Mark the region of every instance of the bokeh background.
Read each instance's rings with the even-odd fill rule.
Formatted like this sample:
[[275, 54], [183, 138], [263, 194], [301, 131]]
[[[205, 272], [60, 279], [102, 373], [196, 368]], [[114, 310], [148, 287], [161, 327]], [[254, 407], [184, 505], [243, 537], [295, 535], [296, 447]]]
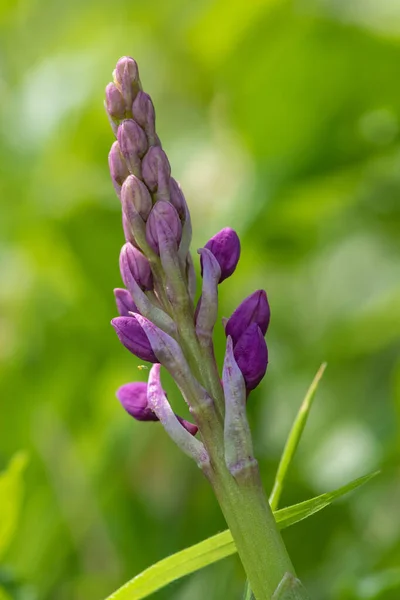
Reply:
[[[119, 205], [107, 173], [107, 154], [113, 138], [103, 109], [103, 91], [118, 58], [126, 53], [138, 59], [144, 89], [152, 95], [157, 110], [158, 132], [191, 207], [195, 229], [194, 250], [224, 225], [238, 229], [244, 248], [237, 273], [220, 287], [221, 316], [228, 316], [244, 296], [261, 286], [268, 290], [273, 317], [267, 338], [271, 359], [267, 376], [248, 405], [265, 486], [270, 487], [285, 438], [300, 401], [321, 361], [329, 364], [282, 500], [282, 505], [304, 500], [379, 467], [383, 474], [363, 489], [283, 534], [298, 571], [315, 600], [398, 600], [400, 596], [400, 356], [400, 4], [394, 0], [154, 0], [147, 2], [132, 0], [2, 0], [0, 4], [0, 149], [1, 193], [0, 248], [0, 468], [21, 448], [29, 453], [23, 509], [16, 536], [1, 566], [0, 582], [14, 600], [102, 600], [121, 584], [158, 559], [224, 529], [224, 522], [206, 481], [190, 461], [177, 450], [157, 424], [139, 424], [127, 417], [115, 397], [115, 389], [124, 382], [147, 378], [135, 359], [119, 343], [108, 321], [116, 314], [112, 289], [120, 285], [117, 254], [123, 241]], [[239, 561], [233, 556], [154, 595], [157, 600], [240, 598], [244, 577]], [[223, 357], [224, 335], [218, 327], [217, 355]], [[175, 404], [185, 410], [175, 391]]]

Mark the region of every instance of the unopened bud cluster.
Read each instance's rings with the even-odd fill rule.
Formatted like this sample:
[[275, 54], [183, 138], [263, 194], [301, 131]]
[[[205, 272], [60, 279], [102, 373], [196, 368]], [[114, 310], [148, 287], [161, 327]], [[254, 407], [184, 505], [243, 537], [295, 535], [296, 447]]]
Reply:
[[[112, 181], [121, 203], [123, 229], [126, 242], [121, 249], [119, 265], [124, 287], [114, 290], [119, 316], [111, 321], [122, 344], [142, 361], [153, 363], [148, 383], [125, 383], [116, 395], [128, 413], [140, 421], [160, 421], [173, 440], [201, 466], [208, 462], [207, 432], [203, 422], [210, 424], [210, 414], [225, 421], [225, 454], [227, 462], [241, 461], [243, 452], [250, 452], [249, 440], [245, 441], [246, 424], [241, 425], [242, 415], [249, 393], [260, 383], [267, 369], [268, 353], [264, 337], [270, 320], [270, 311], [266, 293], [262, 290], [254, 292], [239, 305], [230, 318], [224, 320], [227, 347], [222, 378], [215, 362], [212, 337], [218, 314], [218, 286], [234, 273], [240, 257], [240, 241], [234, 229], [226, 228], [215, 235], [199, 250], [202, 281], [202, 290], [196, 301], [196, 277], [189, 249], [191, 238], [190, 214], [179, 183], [171, 175], [171, 168], [156, 131], [155, 112], [150, 96], [143, 91], [136, 62], [132, 58], [124, 57], [118, 61], [114, 74], [114, 81], [107, 86], [105, 106], [116, 139], [109, 152], [109, 164]], [[164, 366], [173, 376], [196, 421], [194, 425], [175, 415], [160, 382], [160, 365]], [[242, 441], [235, 438], [241, 426], [244, 437]], [[194, 438], [199, 428], [203, 442]]]

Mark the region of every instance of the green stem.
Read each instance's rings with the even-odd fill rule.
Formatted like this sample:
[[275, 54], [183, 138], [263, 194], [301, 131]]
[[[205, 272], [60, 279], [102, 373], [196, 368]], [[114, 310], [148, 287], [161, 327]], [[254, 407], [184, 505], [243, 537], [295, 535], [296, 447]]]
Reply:
[[212, 473], [211, 482], [228, 525], [233, 537], [241, 560], [254, 595], [257, 600], [270, 600], [283, 577], [288, 572], [294, 574], [294, 569], [278, 529], [261, 484], [257, 462], [253, 460], [242, 467], [241, 473], [237, 472], [235, 479], [228, 470], [219, 465], [219, 470]]
[[[264, 492], [260, 478], [257, 462], [253, 458], [244, 464], [234, 465], [234, 477], [225, 462], [223, 421], [218, 413], [216, 402], [209, 408], [196, 398], [197, 389], [189, 382], [181, 382], [181, 388], [185, 387], [185, 392], [192, 406], [192, 411], [200, 427], [203, 442], [207, 449], [210, 459], [210, 465], [205, 472], [213, 487], [218, 501], [234, 540], [241, 560], [256, 600], [271, 600], [273, 594], [285, 574], [289, 572], [294, 574], [294, 570]], [[201, 349], [190, 335], [186, 348], [191, 347], [191, 361], [185, 352], [188, 362], [201, 362]], [[188, 329], [181, 329], [180, 333], [184, 332], [188, 335]]]
[[[202, 438], [210, 459], [210, 466], [203, 470], [211, 483], [233, 538], [256, 600], [271, 600], [273, 594], [286, 572], [295, 573], [264, 492], [260, 478], [257, 462], [252, 458], [247, 462], [231, 466], [229, 470], [225, 462], [224, 439], [224, 427], [221, 415], [217, 413], [217, 405], [213, 401], [209, 407], [197, 397], [198, 390], [193, 380], [178, 382], [188, 399], [201, 432]], [[185, 354], [189, 364], [202, 362], [201, 348], [196, 336], [190, 335], [190, 328], [183, 325], [183, 316], [181, 313], [180, 333], [188, 341], [185, 345]]]
[[189, 305], [180, 307], [180, 314], [174, 317], [179, 324], [179, 333], [185, 355], [191, 368], [215, 402], [217, 412], [221, 423], [223, 423], [224, 396], [220, 378], [214, 356], [213, 351], [208, 347], [203, 346], [197, 337], [194, 324], [194, 316], [191, 311]]
[[[273, 488], [269, 499], [269, 503], [273, 511], [277, 510], [286, 477], [299, 443], [311, 409], [319, 383], [326, 369], [327, 363], [323, 363], [317, 372], [304, 398], [288, 436], [279, 464], [275, 478]], [[248, 580], [245, 586], [245, 593], [244, 600], [251, 599], [251, 590]]]
[[192, 381], [183, 381], [179, 384], [190, 404], [211, 462], [204, 470], [212, 485], [218, 501], [234, 540], [256, 600], [270, 600], [286, 572], [294, 574], [294, 570], [267, 500], [261, 481], [257, 462], [251, 457], [234, 465], [227, 465], [225, 459], [224, 436], [224, 396], [212, 346], [202, 343], [195, 331], [193, 308], [180, 272], [176, 268], [172, 268], [174, 257], [172, 253], [169, 263], [164, 256], [164, 270], [168, 269], [167, 277], [174, 299], [172, 306], [182, 348], [186, 359], [193, 373], [208, 393], [212, 400], [195, 396], [202, 393], [201, 388]]

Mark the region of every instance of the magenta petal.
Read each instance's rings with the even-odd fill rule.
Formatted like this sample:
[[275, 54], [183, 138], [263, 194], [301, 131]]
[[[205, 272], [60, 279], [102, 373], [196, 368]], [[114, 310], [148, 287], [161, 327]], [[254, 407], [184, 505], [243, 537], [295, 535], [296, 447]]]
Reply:
[[152, 410], [148, 407], [147, 392], [147, 383], [141, 382], [134, 382], [132, 383], [128, 383], [122, 386], [117, 390], [116, 395], [124, 408], [131, 416], [140, 421], [158, 421], [158, 418]]
[[119, 145], [116, 140], [112, 146], [108, 156], [108, 160], [110, 172], [113, 184], [116, 191], [119, 197], [121, 194], [121, 187], [128, 176], [129, 175], [129, 171], [125, 161], [120, 151]]
[[109, 83], [106, 88], [105, 94], [106, 96], [106, 109], [110, 116], [116, 119], [123, 119], [125, 115], [126, 107], [124, 99], [121, 93], [117, 87], [114, 83]]
[[133, 206], [137, 213], [141, 216], [144, 221], [147, 219], [152, 207], [152, 200], [149, 191], [143, 182], [134, 175], [129, 175], [129, 171], [123, 183], [121, 191], [121, 200], [124, 210], [128, 215], [129, 211], [129, 206]]
[[120, 90], [124, 99], [126, 106], [130, 108], [134, 99], [140, 88], [140, 84], [138, 68], [136, 61], [132, 58], [128, 56], [124, 56], [119, 59], [113, 74], [117, 86]]
[[169, 194], [169, 184], [171, 169], [167, 156], [160, 146], [151, 146], [143, 158], [142, 165], [142, 172], [144, 181], [151, 192], [162, 191]]
[[122, 344], [132, 353], [142, 360], [154, 363], [158, 362], [158, 361], [151, 347], [150, 343], [146, 334], [143, 330], [140, 324], [136, 318], [128, 317], [116, 317], [111, 322]]
[[220, 283], [233, 274], [239, 261], [241, 248], [239, 238], [236, 232], [230, 228], [224, 228], [214, 236], [206, 243], [205, 248], [211, 251], [219, 263], [221, 270]]
[[120, 149], [131, 173], [136, 175], [140, 175], [141, 159], [147, 150], [148, 144], [147, 138], [144, 131], [141, 128], [133, 119], [124, 119], [118, 127], [117, 137]]
[[144, 256], [142, 252], [135, 247], [131, 243], [127, 243], [121, 248], [120, 259], [120, 270], [122, 279], [126, 287], [130, 290], [130, 279], [133, 278], [141, 289], [147, 291], [153, 289], [153, 277], [148, 259]]
[[264, 376], [268, 365], [268, 349], [262, 332], [256, 323], [253, 323], [241, 336], [234, 349], [234, 356], [238, 366], [242, 373], [248, 391], [253, 390], [260, 383]]
[[114, 288], [114, 294], [118, 311], [120, 316], [130, 317], [130, 312], [138, 312], [137, 308], [135, 304], [129, 291], [123, 288]]
[[178, 246], [182, 236], [182, 226], [177, 211], [171, 203], [159, 200], [154, 206], [150, 213], [146, 226], [146, 238], [148, 243], [158, 255], [160, 252], [160, 239], [159, 241], [160, 231], [165, 236], [169, 236], [174, 243]]
[[234, 347], [245, 330], [254, 323], [259, 327], [263, 335], [266, 333], [270, 319], [270, 308], [265, 290], [257, 290], [243, 301], [228, 320], [225, 325], [225, 334], [232, 337]]

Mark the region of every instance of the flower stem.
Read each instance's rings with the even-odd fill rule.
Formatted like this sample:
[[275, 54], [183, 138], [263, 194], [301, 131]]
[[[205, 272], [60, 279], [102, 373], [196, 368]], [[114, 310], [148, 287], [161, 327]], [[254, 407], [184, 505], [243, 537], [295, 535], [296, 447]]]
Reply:
[[[220, 409], [223, 396], [218, 398], [213, 394], [215, 403], [214, 408], [220, 418], [215, 419], [215, 412], [211, 428], [206, 426], [210, 420], [206, 418], [201, 430], [204, 444], [210, 458], [210, 466], [205, 472], [212, 485], [218, 501], [234, 540], [253, 593], [256, 600], [271, 600], [273, 594], [287, 571], [295, 575], [293, 567], [274, 518], [262, 485], [257, 461], [253, 458], [228, 468], [224, 451], [224, 439], [223, 420]], [[179, 319], [180, 333], [185, 350], [185, 354], [189, 364], [201, 366], [202, 383], [209, 390], [215, 390], [217, 386], [222, 391], [217, 369], [211, 363], [216, 361], [212, 355], [206, 355], [194, 331], [193, 319], [182, 311]], [[188, 390], [188, 397], [194, 394]]]
[[261, 484], [257, 462], [253, 460], [236, 472], [236, 477], [233, 477], [226, 467], [214, 470], [210, 478], [217, 498], [235, 542], [238, 552], [256, 600], [271, 600], [273, 594], [287, 571], [294, 574], [294, 569], [278, 529]]

